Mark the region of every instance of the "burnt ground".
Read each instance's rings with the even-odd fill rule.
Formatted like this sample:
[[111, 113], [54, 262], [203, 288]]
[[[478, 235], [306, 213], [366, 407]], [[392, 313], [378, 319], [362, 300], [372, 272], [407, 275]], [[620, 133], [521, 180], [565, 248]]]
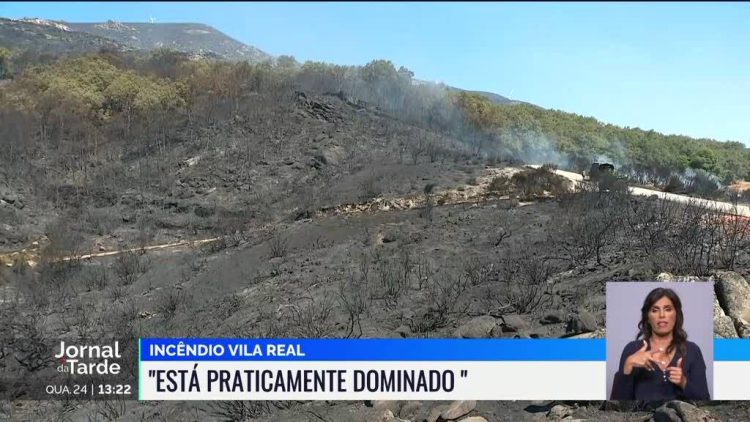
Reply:
[[[439, 202], [440, 198], [468, 192], [486, 181], [487, 166], [502, 168], [504, 164], [470, 158], [457, 140], [399, 122], [371, 109], [356, 107], [336, 97], [294, 98], [267, 112], [274, 130], [264, 132], [247, 117], [237, 117], [225, 125], [177, 140], [163, 156], [124, 154], [122, 161], [95, 166], [97, 184], [80, 186], [66, 179], [46, 181], [47, 189], [6, 176], [2, 240], [5, 250], [17, 250], [39, 241], [41, 253], [28, 252], [35, 265], [2, 269], [3, 317], [10, 330], [35, 315], [33, 330], [40, 335], [62, 334], [95, 337], [116, 334], [137, 337], [192, 336], [221, 337], [361, 337], [365, 338], [474, 337], [532, 338], [604, 336], [606, 282], [612, 280], [652, 280], [665, 271], [679, 272], [666, 253], [645, 253], [632, 233], [613, 228], [602, 249], [599, 263], [592, 257], [573, 260], [568, 252], [572, 241], [562, 218], [570, 212], [566, 201], [543, 194], [518, 200], [493, 194], [464, 203]], [[386, 407], [404, 420], [427, 420], [434, 409], [447, 403], [280, 402], [247, 404], [240, 408], [214, 403], [86, 403], [16, 401], [0, 404], [0, 415], [15, 420], [231, 420], [240, 418], [274, 421], [332, 421], [381, 420]], [[480, 416], [489, 421], [550, 419], [553, 402], [479, 402], [467, 416]], [[55, 265], [53, 257], [216, 236], [224, 240], [197, 247], [168, 249]], [[654, 409], [617, 410], [603, 402], [565, 403], [561, 407], [575, 419], [623, 421], [651, 419]], [[747, 403], [704, 403], [699, 406], [718, 420], [744, 420]], [[395, 201], [399, 207], [341, 207], [379, 198], [425, 199], [425, 186], [436, 184], [433, 206]], [[745, 250], [734, 265], [736, 273], [750, 275], [750, 258]], [[417, 138], [439, 150], [408, 149]], [[627, 198], [633, 204], [648, 203], [646, 198]]]

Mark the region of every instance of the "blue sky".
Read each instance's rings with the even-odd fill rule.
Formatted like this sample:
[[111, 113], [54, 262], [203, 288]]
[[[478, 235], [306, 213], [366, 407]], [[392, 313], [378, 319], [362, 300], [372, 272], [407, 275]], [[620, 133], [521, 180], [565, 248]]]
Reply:
[[300, 61], [317, 60], [341, 64], [363, 64], [375, 58], [387, 58], [414, 71], [417, 78], [444, 82], [461, 88], [489, 91], [546, 107], [592, 116], [605, 122], [691, 136], [750, 142], [750, 3], [343, 3], [0, 3], [0, 16], [14, 18], [29, 16], [80, 22], [112, 20], [144, 22], [153, 17], [158, 22], [198, 22], [208, 24], [245, 43], [253, 45], [273, 55], [292, 54]]

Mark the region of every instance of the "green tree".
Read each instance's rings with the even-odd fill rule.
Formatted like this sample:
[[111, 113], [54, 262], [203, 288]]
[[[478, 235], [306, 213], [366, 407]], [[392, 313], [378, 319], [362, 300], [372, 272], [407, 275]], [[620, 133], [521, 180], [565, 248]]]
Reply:
[[104, 94], [108, 102], [109, 107], [114, 110], [124, 113], [126, 120], [126, 126], [128, 133], [130, 130], [136, 99], [143, 88], [142, 86], [143, 78], [137, 76], [134, 72], [129, 71], [123, 73], [115, 78], [109, 86], [105, 90]]
[[371, 61], [361, 68], [360, 73], [361, 77], [365, 82], [374, 83], [388, 81], [392, 81], [396, 79], [398, 75], [395, 67], [390, 60], [384, 60], [380, 59]]
[[292, 70], [296, 69], [299, 65], [294, 56], [288, 55], [280, 55], [276, 60], [276, 65], [279, 69], [284, 70]]

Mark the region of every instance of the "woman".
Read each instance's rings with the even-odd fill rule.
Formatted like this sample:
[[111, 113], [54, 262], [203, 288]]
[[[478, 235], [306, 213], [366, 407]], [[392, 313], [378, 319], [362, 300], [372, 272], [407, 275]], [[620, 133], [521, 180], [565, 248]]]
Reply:
[[638, 325], [639, 331], [636, 340], [626, 345], [623, 351], [618, 370], [615, 376], [611, 397], [612, 400], [670, 400], [675, 399], [710, 400], [706, 377], [706, 366], [700, 349], [695, 343], [687, 341], [687, 334], [683, 328], [684, 318], [680, 299], [672, 289], [656, 288], [649, 293], [645, 299], [641, 311], [641, 319]]

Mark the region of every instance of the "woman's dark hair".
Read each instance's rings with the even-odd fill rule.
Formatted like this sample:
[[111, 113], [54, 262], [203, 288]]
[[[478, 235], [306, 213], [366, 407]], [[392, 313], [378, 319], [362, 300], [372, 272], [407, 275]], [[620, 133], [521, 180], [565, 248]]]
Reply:
[[675, 309], [677, 315], [673, 332], [673, 338], [666, 352], [670, 353], [677, 348], [684, 357], [686, 353], [687, 332], [683, 329], [684, 318], [681, 301], [678, 295], [672, 289], [664, 288], [655, 288], [645, 298], [641, 311], [641, 319], [638, 325], [639, 331], [636, 340], [642, 338], [648, 341], [652, 335], [652, 328], [649, 322], [649, 313], [653, 305], [663, 297], [667, 297], [672, 303]]

